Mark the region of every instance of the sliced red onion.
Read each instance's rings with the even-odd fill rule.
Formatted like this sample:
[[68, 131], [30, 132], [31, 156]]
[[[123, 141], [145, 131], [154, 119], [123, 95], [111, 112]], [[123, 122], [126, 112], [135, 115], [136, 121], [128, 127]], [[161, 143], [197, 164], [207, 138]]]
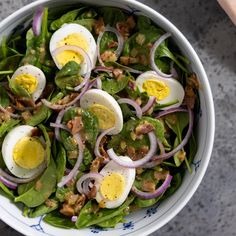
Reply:
[[172, 33], [166, 33], [160, 37], [153, 45], [150, 52], [150, 63], [153, 70], [157, 72], [157, 74], [158, 74], [163, 77], [168, 78], [172, 77], [172, 74], [166, 74], [161, 71], [157, 66], [155, 62], [155, 54], [156, 50], [162, 43], [163, 42], [172, 35], [170, 34]]
[[78, 216], [72, 216], [71, 219], [72, 222], [76, 222], [78, 218]]
[[16, 189], [18, 185], [15, 183], [4, 178], [5, 177], [0, 176], [0, 181], [9, 188], [15, 190]]
[[117, 51], [114, 51], [115, 54], [117, 58], [121, 55], [124, 45], [124, 40], [122, 36], [119, 31], [115, 29], [115, 28], [108, 25], [104, 28], [104, 31], [99, 33], [97, 40], [97, 49], [98, 59], [100, 64], [105, 67], [105, 66], [101, 58], [100, 51], [100, 43], [103, 36], [105, 32], [111, 32], [115, 34], [117, 38], [118, 42], [118, 46], [116, 50]]
[[36, 12], [33, 19], [32, 28], [33, 32], [35, 36], [39, 36], [41, 33], [42, 22], [43, 16], [43, 12], [44, 12], [42, 7], [40, 7]]
[[46, 163], [43, 164], [45, 165], [41, 165], [40, 168], [39, 168], [37, 173], [33, 176], [29, 178], [20, 178], [14, 177], [10, 175], [6, 172], [0, 168], [0, 176], [4, 177], [7, 180], [13, 182], [17, 184], [21, 184], [30, 182], [38, 177], [42, 174], [46, 167]]
[[70, 106], [72, 106], [79, 101], [79, 100], [87, 90], [89, 86], [89, 83], [87, 83], [83, 88], [80, 94], [73, 100], [66, 104], [62, 105], [52, 103], [45, 99], [43, 99], [41, 100], [43, 104], [51, 109], [56, 110], [60, 110]]
[[102, 89], [102, 82], [100, 77], [98, 76], [96, 79], [97, 85], [96, 83], [97, 89]]
[[95, 67], [93, 71], [96, 73], [101, 72], [103, 72], [112, 73], [113, 69], [112, 67], [98, 66], [96, 67]]
[[192, 133], [194, 120], [193, 111], [189, 108], [188, 107], [189, 119], [189, 124], [187, 132], [184, 138], [180, 144], [174, 149], [170, 152], [161, 154], [160, 155], [153, 158], [152, 159], [152, 160], [156, 160], [160, 159], [164, 160], [169, 158], [171, 157], [183, 148], [187, 143]]
[[51, 121], [50, 125], [51, 127], [65, 130], [69, 132], [71, 131], [67, 126], [63, 124], [59, 124], [53, 123]]
[[153, 192], [145, 192], [138, 190], [133, 184], [132, 188], [132, 192], [136, 194], [139, 198], [144, 199], [152, 199], [157, 197], [164, 193], [170, 185], [172, 178], [172, 177], [169, 173], [168, 175], [167, 173], [166, 178], [162, 185]]
[[142, 110], [141, 108], [134, 100], [126, 98], [120, 98], [122, 99], [118, 99], [117, 102], [120, 104], [128, 104], [134, 107], [134, 108], [136, 112], [136, 116], [139, 118], [143, 117], [142, 116]]
[[83, 184], [86, 180], [89, 180], [87, 187], [89, 187], [89, 184], [91, 180], [95, 180], [99, 182], [101, 182], [101, 181], [103, 177], [104, 176], [98, 173], [94, 173], [90, 172], [90, 173], [85, 174], [80, 177], [76, 184], [77, 189], [80, 194], [84, 194], [87, 195], [88, 193], [87, 189], [84, 189]]
[[157, 119], [162, 117], [163, 116], [173, 113], [178, 112], [188, 112], [188, 110], [184, 108], [178, 107], [176, 108], [170, 108], [170, 109], [159, 112], [155, 118]]
[[2, 111], [2, 112], [10, 115], [10, 117], [18, 119], [16, 118], [20, 118], [20, 115], [14, 114], [10, 112], [2, 106], [0, 104], [0, 111]]
[[150, 143], [150, 148], [148, 152], [142, 159], [135, 161], [129, 162], [125, 162], [120, 159], [119, 156], [116, 155], [113, 149], [114, 148], [109, 149], [107, 152], [110, 158], [116, 162], [118, 164], [124, 167], [131, 168], [136, 168], [141, 166], [148, 162], [153, 156], [156, 152], [157, 146], [157, 140], [154, 132], [152, 131], [148, 133], [148, 135]]
[[172, 75], [173, 78], [178, 78], [178, 74], [175, 68], [174, 67], [174, 63], [172, 60], [170, 66], [170, 71]]
[[66, 168], [65, 170], [65, 174], [68, 175], [71, 171], [71, 169]]
[[142, 107], [142, 112], [145, 113], [152, 108], [152, 107], [155, 103], [156, 101], [156, 97], [154, 96], [150, 96], [148, 101], [145, 106]]
[[79, 133], [76, 134], [72, 136], [76, 141], [78, 145], [79, 150], [79, 154], [77, 158], [77, 160], [73, 168], [68, 175], [64, 176], [61, 181], [56, 185], [59, 187], [63, 187], [65, 185], [77, 175], [79, 168], [83, 160], [84, 145], [83, 144], [81, 137]]
[[112, 128], [105, 130], [99, 135], [96, 141], [95, 147], [94, 149], [94, 153], [96, 157], [102, 157], [101, 152], [100, 154], [99, 148], [102, 138], [112, 131], [114, 128], [113, 126]]

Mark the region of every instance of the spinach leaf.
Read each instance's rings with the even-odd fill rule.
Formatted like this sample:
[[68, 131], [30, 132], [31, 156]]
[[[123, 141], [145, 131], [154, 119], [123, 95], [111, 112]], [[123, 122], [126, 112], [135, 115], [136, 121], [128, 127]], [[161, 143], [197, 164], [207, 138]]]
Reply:
[[[15, 202], [21, 202], [25, 204], [26, 206], [31, 207], [36, 207], [40, 205], [55, 191], [56, 183], [56, 167], [54, 162], [52, 158], [48, 167], [43, 174], [37, 181], [35, 185], [26, 192], [23, 194], [15, 198]], [[36, 188], [38, 184], [40, 187]]]
[[120, 207], [113, 209], [98, 209], [100, 210], [96, 213], [93, 212], [93, 204], [97, 204], [96, 203], [91, 201], [91, 200], [82, 208], [80, 213], [76, 222], [76, 227], [80, 229], [81, 228], [88, 227], [88, 226], [100, 224], [100, 223], [108, 220], [119, 215], [124, 214], [128, 210], [128, 206], [133, 202], [134, 198], [135, 197], [131, 196], [127, 198], [127, 199]]
[[[5, 169], [6, 167], [6, 165], [2, 155], [2, 152], [0, 152], [0, 167], [1, 169]], [[0, 142], [1, 142], [1, 141], [0, 140]]]
[[116, 79], [107, 77], [103, 77], [102, 82], [102, 89], [111, 94], [112, 95], [113, 95], [123, 90], [127, 85], [129, 81], [129, 76], [125, 76], [125, 75], [119, 79]]
[[118, 223], [125, 222], [124, 216], [127, 214], [121, 214], [119, 215], [118, 215], [112, 218], [101, 222], [96, 225], [103, 228], [114, 228]]
[[65, 201], [66, 194], [69, 192], [71, 192], [71, 188], [67, 187], [60, 187], [62, 188], [57, 188], [56, 193], [56, 199], [58, 199], [61, 203]]
[[69, 132], [65, 130], [60, 130], [60, 135], [64, 148], [68, 151], [70, 151], [77, 150], [77, 146], [74, 140], [73, 139], [73, 138]]
[[142, 208], [148, 207], [153, 205], [157, 203], [162, 197], [164, 195], [161, 195], [155, 198], [149, 199], [141, 199], [137, 197], [134, 201], [134, 205], [139, 207]]
[[82, 113], [82, 120], [84, 127], [84, 129], [83, 130], [88, 143], [89, 143], [93, 148], [96, 142], [97, 137], [99, 133], [98, 119], [97, 118], [93, 113], [88, 111], [89, 110], [84, 110]]
[[8, 82], [9, 82], [9, 86], [13, 93], [18, 96], [21, 97], [28, 97], [29, 99], [30, 95], [26, 89], [18, 84], [17, 82], [16, 84], [16, 81], [12, 79], [9, 79]]
[[7, 188], [1, 181], [0, 184], [0, 188], [5, 194], [9, 199], [14, 199], [15, 197], [12, 191]]
[[193, 134], [192, 134], [189, 141], [189, 147], [188, 162], [191, 163], [192, 163], [193, 160], [197, 152], [197, 143], [195, 138]]
[[27, 119], [26, 124], [32, 126], [36, 126], [44, 121], [48, 116], [49, 108], [44, 105], [42, 105], [38, 111], [28, 120]]
[[74, 223], [68, 218], [63, 215], [61, 215], [58, 211], [54, 211], [46, 215], [42, 220], [50, 225], [61, 228], [68, 229], [75, 228], [75, 223]]
[[18, 186], [17, 191], [18, 195], [21, 195], [25, 193], [29, 190], [35, 185], [36, 181], [37, 180], [34, 180], [28, 183], [22, 184], [21, 184]]
[[70, 61], [56, 74], [55, 81], [56, 85], [61, 89], [65, 89], [69, 87], [69, 88], [73, 88], [80, 84], [82, 80], [82, 79], [79, 72], [81, 68], [79, 64], [74, 61]]
[[53, 199], [48, 199], [51, 201], [53, 201], [53, 205], [50, 207], [48, 206], [44, 203], [41, 205], [31, 210], [29, 214], [27, 215], [31, 218], [34, 218], [42, 215], [47, 214], [55, 210], [59, 207], [59, 205], [57, 201]]
[[90, 151], [88, 150], [90, 149], [85, 148], [84, 153], [83, 161], [80, 166], [79, 170], [83, 172], [87, 170], [89, 170], [91, 162], [92, 162], [93, 158], [93, 157]]
[[94, 25], [96, 21], [94, 20], [96, 19], [79, 19], [74, 21], [71, 23], [79, 24], [85, 27], [90, 31], [92, 31]]
[[78, 107], [74, 107], [72, 108], [65, 112], [67, 113], [64, 114], [63, 121], [64, 123], [68, 123], [67, 122], [73, 119], [77, 116], [81, 115], [82, 111], [83, 110]]
[[4, 107], [4, 108], [8, 106], [9, 106], [10, 102], [10, 100], [7, 93], [5, 88], [2, 86], [0, 86], [0, 105]]
[[58, 150], [56, 159], [57, 171], [57, 181], [60, 182], [62, 178], [64, 175], [64, 174], [66, 167], [66, 152], [62, 145], [60, 144], [58, 144]]
[[0, 138], [2, 137], [8, 132], [15, 126], [20, 122], [19, 120], [11, 119], [8, 120], [3, 122], [0, 127]]
[[50, 30], [53, 30], [54, 31], [60, 28], [63, 24], [67, 23], [71, 23], [75, 21], [78, 15], [83, 13], [87, 8], [88, 7], [81, 7], [81, 8], [70, 11], [61, 16], [60, 18], [53, 21], [50, 26]]
[[106, 26], [108, 23], [109, 25], [113, 26], [117, 25], [115, 24], [122, 21], [126, 21], [127, 17], [127, 16], [121, 9], [110, 7], [100, 7], [99, 9], [98, 7], [98, 12], [102, 17]]
[[43, 134], [45, 142], [46, 142], [46, 149], [47, 161], [47, 165], [48, 167], [51, 159], [51, 141], [48, 134], [45, 126], [41, 124], [40, 123], [39, 127]]

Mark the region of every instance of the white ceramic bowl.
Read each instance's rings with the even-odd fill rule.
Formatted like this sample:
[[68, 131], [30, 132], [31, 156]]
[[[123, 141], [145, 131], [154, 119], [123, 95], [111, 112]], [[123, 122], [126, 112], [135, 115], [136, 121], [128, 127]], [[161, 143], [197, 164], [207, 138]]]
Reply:
[[[0, 195], [0, 216], [2, 220], [12, 227], [25, 235], [40, 236], [46, 235], [57, 236], [76, 236], [84, 235], [89, 236], [100, 235], [104, 236], [117, 235], [143, 235], [147, 235], [160, 228], [173, 218], [188, 202], [198, 187], [203, 177], [209, 162], [213, 145], [215, 121], [213, 100], [212, 95], [207, 77], [203, 67], [196, 53], [190, 44], [180, 31], [170, 22], [163, 16], [146, 6], [134, 0], [99, 0], [95, 3], [100, 6], [116, 6], [136, 13], [145, 15], [152, 19], [154, 22], [165, 30], [172, 33], [173, 39], [179, 47], [184, 55], [190, 58], [192, 70], [196, 73], [201, 84], [200, 97], [201, 109], [202, 113], [199, 120], [198, 133], [198, 150], [193, 163], [193, 174], [187, 173], [181, 186], [176, 193], [160, 204], [147, 209], [141, 210], [128, 216], [125, 224], [119, 224], [115, 229], [106, 229], [102, 230], [94, 228], [89, 228], [81, 230], [66, 230], [53, 227], [43, 222], [41, 218], [30, 219], [22, 216], [22, 211], [16, 207], [17, 206], [4, 197]], [[94, 0], [40, 0], [24, 7], [16, 12], [0, 23], [0, 41], [3, 35], [8, 35], [17, 27], [18, 31], [27, 24], [32, 17], [33, 12], [41, 5], [55, 8], [60, 8], [67, 5], [82, 3], [94, 5]]]

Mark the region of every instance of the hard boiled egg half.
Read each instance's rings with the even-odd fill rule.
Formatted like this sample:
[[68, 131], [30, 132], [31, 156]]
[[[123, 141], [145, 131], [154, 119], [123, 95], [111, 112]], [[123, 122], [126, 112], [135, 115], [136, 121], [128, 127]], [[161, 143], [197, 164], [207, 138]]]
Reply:
[[107, 134], [112, 135], [117, 134], [122, 130], [123, 126], [123, 117], [121, 109], [118, 103], [117, 102], [111, 95], [104, 91], [99, 89], [90, 89], [82, 96], [80, 100], [80, 104], [81, 108], [86, 109], [87, 109], [93, 113], [98, 119], [99, 127], [101, 131], [115, 127]]
[[[84, 26], [73, 23], [65, 24], [52, 35], [50, 42], [50, 51], [54, 61], [58, 68], [61, 69], [64, 65], [70, 61], [74, 61], [81, 65], [81, 72], [82, 74], [86, 73], [88, 69], [92, 69], [95, 66], [97, 57], [96, 54], [96, 43], [94, 39], [92, 34]], [[86, 61], [76, 48], [76, 47], [68, 49], [67, 45], [68, 46], [76, 46], [83, 49], [88, 55], [92, 63], [92, 68], [87, 68]]]
[[11, 78], [12, 81], [13, 79], [15, 83], [22, 87], [31, 95], [33, 100], [35, 101], [39, 98], [43, 91], [45, 87], [46, 83], [46, 79], [44, 74], [42, 70], [39, 69], [39, 68], [32, 65], [26, 65], [18, 68], [14, 73]]
[[[99, 173], [104, 176], [100, 183], [95, 182], [95, 185], [97, 189], [96, 200], [99, 204], [100, 207], [105, 208], [115, 208], [120, 206], [126, 199], [130, 191], [135, 179], [135, 168], [126, 168], [119, 165], [112, 160], [110, 160]], [[129, 157], [125, 156], [120, 156], [121, 159], [126, 162], [132, 162], [132, 161]]]
[[22, 125], [12, 129], [6, 136], [3, 142], [2, 147], [2, 155], [5, 163], [9, 171], [14, 175], [20, 178], [29, 178], [35, 175], [44, 163], [46, 153], [43, 145], [41, 141], [36, 137], [32, 137], [32, 132], [35, 128], [31, 126], [26, 125]]
[[182, 103], [185, 95], [183, 87], [176, 79], [172, 78], [164, 78], [159, 76], [156, 72], [152, 71], [147, 71], [138, 76], [136, 80], [136, 84], [141, 92], [145, 92], [150, 96], [155, 96], [158, 103], [161, 104], [166, 104], [174, 102], [176, 103], [173, 105], [168, 106], [162, 109], [168, 109], [174, 107], [179, 107]]

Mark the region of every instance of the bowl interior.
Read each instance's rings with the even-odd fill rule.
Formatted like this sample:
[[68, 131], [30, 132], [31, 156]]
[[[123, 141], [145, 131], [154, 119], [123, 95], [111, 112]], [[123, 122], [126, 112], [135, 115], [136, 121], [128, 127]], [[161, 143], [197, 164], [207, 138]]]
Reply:
[[[21, 205], [17, 206], [0, 194], [0, 199], [1, 219], [12, 227], [24, 234], [31, 235], [65, 235], [69, 236], [75, 235], [86, 235], [88, 236], [96, 234], [109, 235], [113, 233], [116, 235], [146, 235], [156, 230], [161, 227], [174, 217], [187, 203], [195, 192], [201, 181], [206, 170], [210, 158], [214, 136], [214, 110], [211, 92], [206, 74], [200, 61], [194, 50], [184, 36], [179, 32], [177, 28], [161, 15], [141, 3], [131, 0], [119, 0], [121, 1], [112, 0], [108, 1], [104, 0], [99, 0], [95, 5], [102, 6], [113, 6], [122, 8], [132, 13], [146, 15], [166, 31], [171, 32], [174, 40], [182, 52], [191, 62], [192, 70], [196, 73], [201, 84], [201, 90], [199, 91], [201, 107], [201, 114], [199, 114], [198, 129], [198, 151], [192, 164], [193, 170], [192, 174], [187, 173], [180, 188], [173, 195], [163, 202], [147, 209], [140, 210], [128, 216], [126, 223], [120, 224], [115, 229], [107, 229], [91, 228], [80, 230], [66, 230], [53, 227], [44, 223], [41, 218], [30, 219], [22, 216]], [[27, 6], [16, 12], [1, 23], [0, 24], [0, 41], [3, 36], [7, 36], [13, 32], [18, 31], [20, 32], [28, 26], [32, 18], [32, 14], [39, 5], [47, 6], [55, 11], [62, 8], [76, 4], [82, 3], [87, 4], [94, 5], [94, 0], [83, 0], [79, 1], [75, 0], [45, 0], [35, 2]]]

